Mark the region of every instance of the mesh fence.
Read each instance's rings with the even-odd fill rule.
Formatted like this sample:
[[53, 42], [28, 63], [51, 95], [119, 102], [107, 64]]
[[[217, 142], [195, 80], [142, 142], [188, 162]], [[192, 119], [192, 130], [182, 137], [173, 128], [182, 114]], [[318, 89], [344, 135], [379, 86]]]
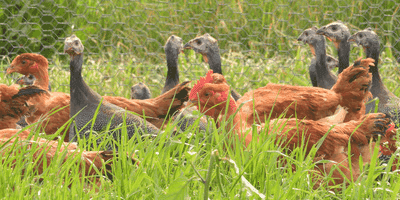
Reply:
[[[158, 72], [165, 73], [158, 68], [166, 64], [163, 46], [168, 37], [173, 34], [180, 36], [185, 42], [203, 33], [209, 33], [219, 41], [222, 57], [226, 60], [223, 67], [231, 68], [230, 60], [241, 66], [249, 65], [248, 60], [254, 60], [263, 64], [252, 65], [251, 71], [261, 71], [279, 58], [288, 61], [277, 64], [281, 68], [290, 68], [295, 62], [302, 61], [306, 67], [312, 56], [307, 47], [300, 47], [296, 40], [303, 30], [312, 26], [322, 26], [337, 20], [344, 21], [352, 33], [370, 26], [380, 36], [381, 42], [382, 62], [393, 65], [390, 69], [398, 72], [396, 60], [400, 58], [400, 3], [396, 0], [381, 0], [359, 1], [338, 0], [282, 1], [270, 0], [238, 1], [191, 1], [181, 0], [170, 2], [166, 1], [104, 0], [78, 0], [74, 1], [60, 0], [26, 0], [22, 1], [0, 0], [0, 52], [4, 66], [17, 55], [26, 52], [40, 53], [49, 59], [50, 65], [68, 70], [66, 55], [62, 52], [64, 38], [74, 33], [80, 38], [85, 46], [86, 55], [95, 63], [100, 59], [102, 64], [116, 65], [119, 69], [128, 72], [138, 64], [147, 63]], [[272, 81], [288, 83], [288, 81], [280, 79], [273, 80], [277, 71], [265, 71], [259, 76], [246, 76], [246, 70], [233, 68], [234, 74], [241, 76], [249, 83], [256, 82], [261, 78], [270, 77]], [[359, 48], [352, 47], [351, 61], [362, 54]], [[151, 83], [155, 87], [161, 88], [163, 83], [162, 75], [159, 80]], [[240, 92], [246, 91], [252, 84], [236, 86]], [[336, 55], [332, 43], [328, 43], [328, 53]], [[100, 75], [106, 78], [117, 77], [119, 72]], [[138, 80], [125, 81], [118, 85], [125, 86], [132, 84]], [[190, 74], [190, 67], [184, 67], [181, 73]], [[201, 60], [197, 60], [186, 65], [201, 65]], [[305, 76], [301, 72], [291, 76]], [[393, 78], [393, 84], [397, 84], [399, 79]], [[55, 87], [68, 86], [67, 82]], [[104, 93], [114, 93], [111, 88]], [[141, 77], [137, 73], [134, 78]], [[197, 78], [189, 76], [185, 79]]]

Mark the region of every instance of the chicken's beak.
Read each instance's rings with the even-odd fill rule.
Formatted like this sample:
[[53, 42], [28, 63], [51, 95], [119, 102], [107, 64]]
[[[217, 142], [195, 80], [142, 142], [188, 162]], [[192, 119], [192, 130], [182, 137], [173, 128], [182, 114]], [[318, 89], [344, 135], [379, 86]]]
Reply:
[[7, 69], [6, 74], [10, 74], [14, 72], [15, 72], [11, 64]]
[[183, 49], [192, 49], [192, 47], [189, 41], [188, 43], [186, 43], [183, 47]]

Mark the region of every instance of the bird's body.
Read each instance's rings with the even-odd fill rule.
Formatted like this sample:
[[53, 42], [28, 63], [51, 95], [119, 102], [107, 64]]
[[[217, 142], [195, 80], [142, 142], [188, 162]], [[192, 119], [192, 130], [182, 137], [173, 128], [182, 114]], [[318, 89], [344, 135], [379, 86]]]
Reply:
[[[253, 140], [253, 134], [277, 134], [275, 142], [291, 151], [305, 143], [305, 152], [308, 154], [313, 146], [317, 144], [320, 140], [324, 139], [316, 154], [316, 158], [334, 161], [327, 164], [321, 164], [317, 165], [316, 169], [324, 173], [329, 173], [332, 169], [336, 173], [333, 177], [338, 179], [335, 184], [343, 183], [344, 179], [342, 174], [337, 172], [335, 168], [339, 167], [347, 178], [356, 178], [361, 174], [358, 168], [351, 172], [348, 168], [350, 164], [357, 167], [359, 163], [359, 156], [363, 157], [363, 162], [369, 162], [372, 155], [370, 149], [369, 139], [373, 138], [378, 134], [384, 134], [389, 125], [389, 121], [383, 113], [375, 114], [370, 114], [359, 119], [337, 124], [328, 122], [294, 118], [288, 119], [275, 119], [269, 121], [269, 125], [261, 124], [257, 127], [256, 131], [251, 131], [253, 125], [245, 118], [249, 116], [244, 109], [239, 107], [235, 100], [229, 96], [229, 88], [223, 76], [218, 74], [213, 74], [209, 72], [206, 77], [201, 79], [193, 88], [188, 99], [199, 105], [199, 110], [212, 117], [216, 120], [226, 120], [227, 123], [219, 123], [225, 125], [226, 132], [232, 133], [231, 137], [238, 137], [247, 147]], [[351, 161], [350, 163], [347, 150], [349, 142], [351, 145]], [[331, 163], [340, 163], [340, 165], [333, 164]], [[342, 74], [347, 72], [345, 70]], [[268, 127], [267, 131], [264, 130]]]
[[34, 86], [28, 86], [24, 88], [18, 89], [16, 85], [8, 86], [0, 83], [0, 129], [16, 128], [17, 124], [21, 117], [31, 115], [38, 108], [28, 103], [30, 99], [40, 96], [47, 96], [47, 92], [38, 87]]
[[[146, 123], [144, 119], [132, 114], [121, 108], [106, 101], [103, 101], [101, 96], [94, 91], [87, 85], [82, 76], [83, 52], [84, 48], [79, 38], [74, 35], [65, 39], [65, 44], [64, 51], [68, 53], [71, 57], [70, 66], [70, 95], [71, 93], [70, 118], [74, 117], [72, 125], [70, 129], [69, 136], [69, 141], [76, 141], [78, 134], [81, 138], [85, 137], [89, 137], [90, 132], [93, 131], [99, 132], [104, 131], [109, 125], [109, 130], [113, 130], [109, 133], [116, 141], [120, 141], [121, 134], [121, 130], [114, 130], [122, 124], [126, 124], [127, 134], [130, 140], [135, 134], [145, 134], [158, 135], [159, 129], [150, 123]], [[98, 139], [97, 142], [100, 142], [104, 139]], [[92, 120], [96, 120], [94, 122], [90, 123]], [[115, 147], [107, 147], [111, 149]]]
[[375, 98], [380, 99], [377, 107], [377, 111], [389, 115], [397, 126], [400, 122], [400, 99], [391, 92], [388, 89], [383, 83], [380, 75], [378, 65], [379, 65], [380, 45], [379, 36], [370, 28], [357, 32], [349, 38], [349, 42], [354, 42], [363, 47], [365, 53], [367, 58], [371, 58], [375, 60], [374, 65], [369, 69], [372, 74], [372, 81], [370, 91], [373, 97], [368, 99], [369, 103], [366, 104], [366, 113], [375, 112], [376, 106], [376, 101], [371, 100]]

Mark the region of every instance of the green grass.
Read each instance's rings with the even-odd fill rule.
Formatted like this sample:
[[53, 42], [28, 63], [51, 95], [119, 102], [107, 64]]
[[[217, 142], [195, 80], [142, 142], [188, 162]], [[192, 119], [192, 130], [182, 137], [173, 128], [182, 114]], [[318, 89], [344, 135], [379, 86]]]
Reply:
[[[83, 182], [77, 166], [73, 164], [77, 158], [72, 158], [62, 165], [58, 162], [53, 162], [40, 176], [33, 171], [34, 161], [31, 156], [32, 151], [22, 148], [16, 155], [2, 157], [0, 181], [0, 198], [15, 199], [77, 199], [178, 199], [187, 198], [202, 199], [207, 192], [210, 199], [260, 199], [258, 193], [249, 191], [252, 187], [270, 199], [398, 199], [400, 187], [399, 174], [386, 169], [377, 162], [373, 162], [363, 168], [362, 175], [348, 186], [339, 185], [343, 190], [339, 193], [330, 192], [326, 186], [312, 190], [313, 181], [310, 176], [315, 164], [312, 154], [306, 156], [301, 148], [288, 155], [283, 148], [274, 144], [274, 135], [260, 134], [258, 143], [252, 143], [245, 151], [240, 144], [226, 136], [230, 134], [224, 128], [216, 129], [214, 123], [210, 124], [215, 128], [205, 132], [199, 132], [192, 129], [180, 134], [171, 136], [176, 124], [172, 123], [155, 139], [143, 138], [137, 142], [132, 140], [124, 142], [120, 147], [119, 155], [132, 154], [141, 162], [138, 167], [125, 159], [113, 159], [113, 182], [103, 176], [101, 189], [88, 182]], [[270, 82], [309, 86], [308, 67], [310, 60], [307, 46], [301, 47], [297, 46], [297, 57], [276, 56], [271, 59], [247, 59], [249, 55], [233, 52], [223, 55], [223, 70], [229, 83], [240, 93], [263, 86]], [[138, 81], [142, 81], [149, 85], [154, 97], [160, 93], [165, 79], [166, 69], [165, 62], [155, 65], [136, 63], [127, 58], [118, 65], [113, 65], [102, 60], [86, 58], [83, 73], [85, 81], [96, 91], [103, 95], [130, 96], [130, 86]], [[200, 76], [204, 76], [208, 68], [199, 56], [188, 50], [185, 55], [181, 55], [179, 64], [181, 81], [186, 80], [196, 81]], [[64, 58], [55, 58], [49, 70], [53, 91], [69, 92], [69, 62]], [[383, 51], [382, 56], [382, 65], [380, 71], [385, 83], [391, 91], [398, 95], [399, 72], [393, 58]], [[11, 77], [1, 76], [0, 83], [11, 84]], [[86, 145], [79, 143], [80, 148], [96, 150], [101, 147], [90, 148]], [[353, 52], [352, 61], [358, 54], [357, 49]], [[12, 160], [16, 160], [13, 170], [10, 166]], [[375, 180], [380, 174], [384, 174], [380, 180]], [[292, 171], [291, 165], [296, 166], [296, 171]], [[328, 48], [328, 53], [332, 53], [332, 48]], [[326, 176], [324, 180], [329, 180], [331, 176]], [[40, 135], [36, 132], [31, 134]], [[205, 188], [206, 183], [209, 187]]]

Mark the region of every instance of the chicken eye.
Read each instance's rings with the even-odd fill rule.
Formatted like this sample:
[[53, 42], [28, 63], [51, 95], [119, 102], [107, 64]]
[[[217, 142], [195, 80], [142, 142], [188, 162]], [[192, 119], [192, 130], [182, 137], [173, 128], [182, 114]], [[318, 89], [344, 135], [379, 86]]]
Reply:
[[363, 34], [359, 34], [358, 36], [359, 38], [363, 38]]
[[336, 31], [337, 29], [337, 27], [336, 26], [332, 26], [331, 30], [332, 28], [332, 31]]
[[201, 45], [203, 43], [199, 40], [196, 40], [197, 45]]
[[203, 95], [207, 97], [208, 95], [209, 97], [209, 93], [207, 92]]
[[327, 57], [327, 62], [331, 62], [331, 58], [329, 57]]
[[20, 63], [25, 64], [27, 62], [24, 60]]
[[78, 46], [79, 42], [78, 44], [78, 41], [75, 41], [75, 45]]
[[305, 32], [305, 36], [308, 36], [308, 32]]

